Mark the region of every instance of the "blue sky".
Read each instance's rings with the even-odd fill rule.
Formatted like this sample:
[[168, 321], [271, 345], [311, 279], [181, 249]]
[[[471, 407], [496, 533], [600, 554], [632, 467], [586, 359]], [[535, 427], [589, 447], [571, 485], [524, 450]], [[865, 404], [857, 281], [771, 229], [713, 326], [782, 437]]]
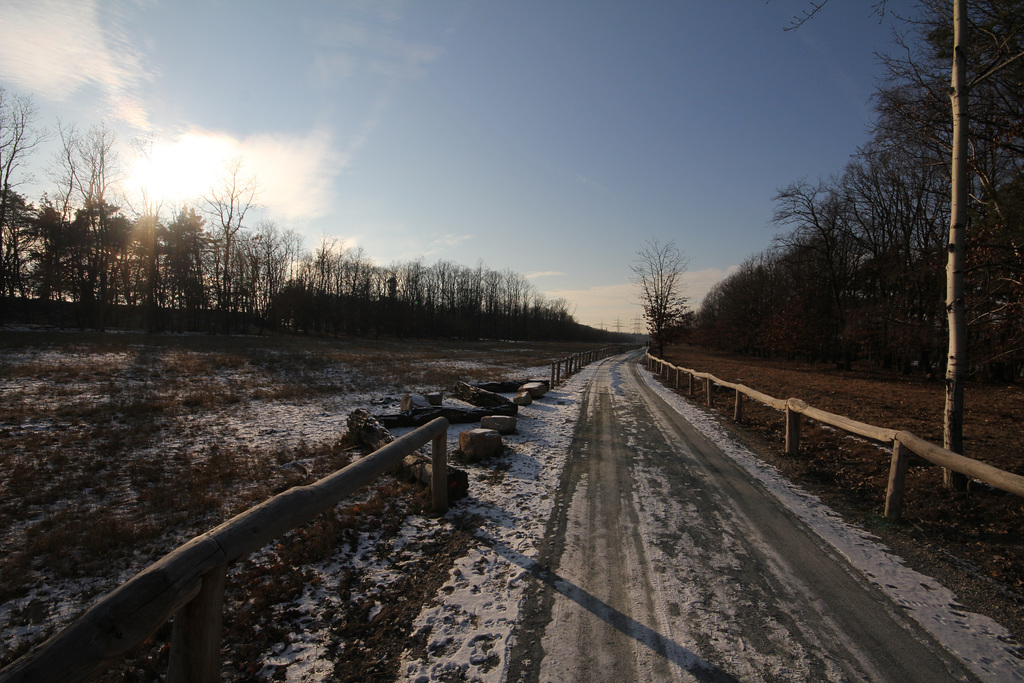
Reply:
[[[835, 0], [799, 31], [782, 30], [810, 4], [805, 0], [618, 1], [506, 0], [328, 1], [0, 0], [0, 86], [35, 99], [43, 126], [54, 128], [58, 117], [83, 129], [105, 120], [123, 143], [124, 191], [130, 195], [146, 183], [171, 206], [209, 188], [227, 160], [237, 155], [259, 182], [264, 215], [305, 235], [310, 248], [326, 235], [360, 246], [377, 262], [442, 259], [522, 272], [545, 295], [571, 300], [581, 323], [627, 328], [640, 311], [628, 271], [643, 240], [674, 241], [689, 257], [688, 294], [695, 300], [744, 259], [770, 245], [774, 192], [791, 182], [839, 173], [866, 136], [876, 78], [882, 74], [875, 52], [889, 50], [892, 19], [878, 20], [869, 0]], [[21, 188], [34, 200], [45, 191], [50, 152], [44, 150], [31, 159], [36, 181]], [[151, 140], [152, 168], [134, 161], [128, 143], [137, 137]], [[910, 14], [910, 1], [889, 0], [888, 10]]]

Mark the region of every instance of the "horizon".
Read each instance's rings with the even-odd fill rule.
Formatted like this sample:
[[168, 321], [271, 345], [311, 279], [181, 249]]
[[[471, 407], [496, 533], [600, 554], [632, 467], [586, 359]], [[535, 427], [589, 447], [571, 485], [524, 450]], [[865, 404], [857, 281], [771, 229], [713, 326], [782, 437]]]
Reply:
[[[690, 257], [686, 295], [695, 307], [710, 287], [771, 243], [772, 196], [791, 181], [837, 174], [866, 137], [872, 116], [870, 99], [881, 70], [873, 53], [886, 47], [894, 14], [881, 20], [866, 7], [830, 5], [797, 31], [783, 30], [807, 8], [803, 0], [687, 7], [661, 2], [640, 7], [574, 2], [550, 6], [456, 2], [432, 5], [351, 2], [292, 6], [185, 3], [114, 4], [16, 1], [0, 7], [0, 21], [13, 30], [0, 47], [0, 86], [34, 98], [41, 124], [110, 125], [124, 149], [141, 140], [153, 162], [123, 158], [127, 193], [143, 189], [169, 206], [201, 191], [226, 161], [239, 156], [263, 186], [261, 215], [303, 235], [308, 250], [324, 235], [361, 247], [378, 264], [438, 258], [524, 274], [545, 297], [569, 299], [579, 323], [607, 329], [641, 314], [628, 269], [644, 239], [672, 241]], [[44, 191], [53, 140], [29, 161], [36, 180], [23, 186], [33, 203]], [[909, 3], [889, 2], [892, 13], [908, 14]], [[222, 40], [225, 25], [240, 39]]]

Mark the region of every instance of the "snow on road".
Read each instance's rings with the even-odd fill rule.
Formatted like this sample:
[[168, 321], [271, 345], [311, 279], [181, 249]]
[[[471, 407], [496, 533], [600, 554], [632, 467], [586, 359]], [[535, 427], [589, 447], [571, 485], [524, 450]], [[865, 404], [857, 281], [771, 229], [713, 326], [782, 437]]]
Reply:
[[703, 435], [736, 462], [824, 540], [831, 545], [944, 646], [959, 657], [983, 681], [1024, 681], [1024, 647], [1017, 643], [1003, 627], [989, 617], [968, 612], [958, 604], [955, 595], [936, 581], [908, 567], [875, 537], [843, 520], [815, 497], [785, 479], [777, 470], [761, 461], [747, 449], [736, 442], [718, 420], [659, 383], [650, 373], [641, 372], [645, 382], [682, 415]]
[[[447, 582], [414, 622], [414, 634], [428, 636], [425, 651], [406, 654], [400, 668], [401, 679], [418, 683], [436, 680], [505, 681], [524, 598], [537, 585], [536, 560], [553, 507], [579, 411], [583, 390], [595, 373], [596, 363], [520, 413], [518, 434], [504, 438], [508, 446], [500, 461], [505, 476], [496, 486], [490, 466], [469, 466], [471, 496], [455, 505], [446, 517], [471, 516], [477, 519], [477, 544], [451, 568]], [[943, 645], [963, 659], [983, 681], [1024, 681], [1021, 649], [1001, 626], [985, 616], [967, 613], [957, 606], [955, 596], [930, 578], [913, 571], [867, 533], [847, 523], [812, 496], [791, 484], [736, 442], [716, 420], [642, 373], [647, 383], [815, 531], [929, 630]], [[317, 667], [322, 645], [316, 631], [304, 635], [305, 643], [290, 643], [274, 663], [287, 666], [288, 680], [329, 680], [329, 668]], [[657, 474], [640, 472], [640, 486], [635, 493], [653, 516], [686, 512], [668, 504], [659, 505]], [[412, 544], [424, 534], [444, 533], [436, 520], [412, 516], [396, 545]], [[781, 660], [773, 670], [781, 679], [799, 680], [802, 673]], [[729, 606], [725, 604], [712, 629], [727, 635]], [[671, 563], [671, 556], [650, 545], [652, 562], [662, 565]], [[309, 609], [323, 609], [323, 595], [308, 595]], [[375, 580], [387, 584], [392, 568], [381, 567]], [[469, 426], [455, 425], [449, 433], [450, 444], [457, 443], [458, 431]], [[685, 584], [666, 587], [685, 601]], [[623, 431], [631, 434], [646, 426], [621, 423]], [[676, 659], [700, 662], [689, 650]], [[839, 670], [825, 673], [828, 679], [842, 679]], [[670, 581], [663, 573], [655, 572], [661, 582]], [[328, 575], [321, 585], [331, 585]]]

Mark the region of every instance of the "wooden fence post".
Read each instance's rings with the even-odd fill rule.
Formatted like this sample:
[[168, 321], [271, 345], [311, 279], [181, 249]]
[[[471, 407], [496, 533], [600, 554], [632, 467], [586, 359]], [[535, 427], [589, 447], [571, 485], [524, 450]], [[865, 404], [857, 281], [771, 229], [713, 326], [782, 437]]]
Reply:
[[905, 483], [905, 477], [909, 464], [909, 459], [903, 451], [902, 443], [897, 438], [893, 443], [892, 456], [885, 502], [885, 517], [893, 521], [898, 521], [901, 515]]
[[447, 445], [447, 429], [432, 440], [432, 467], [431, 488], [432, 506], [435, 513], [442, 514], [446, 513], [448, 509]]
[[556, 386], [555, 362], [552, 361], [550, 371], [550, 381], [549, 383], [552, 389]]
[[680, 368], [676, 367], [675, 370], [674, 388], [678, 391], [679, 387], [680, 379], [680, 372], [681, 372]]
[[713, 406], [713, 383], [709, 376], [705, 381], [706, 385], [706, 400], [708, 408]]
[[688, 377], [688, 396], [692, 397], [694, 394], [694, 375], [691, 373], [687, 373]]
[[743, 395], [738, 388], [735, 391], [734, 420], [739, 423], [742, 421], [743, 407]]
[[801, 414], [787, 406], [785, 411], [786, 417], [785, 442], [785, 450], [787, 455], [792, 456], [796, 456], [799, 448]]
[[220, 650], [222, 638], [223, 606], [227, 564], [221, 564], [203, 575], [200, 591], [196, 597], [177, 612], [173, 620], [167, 679], [168, 683], [215, 683], [220, 681]]

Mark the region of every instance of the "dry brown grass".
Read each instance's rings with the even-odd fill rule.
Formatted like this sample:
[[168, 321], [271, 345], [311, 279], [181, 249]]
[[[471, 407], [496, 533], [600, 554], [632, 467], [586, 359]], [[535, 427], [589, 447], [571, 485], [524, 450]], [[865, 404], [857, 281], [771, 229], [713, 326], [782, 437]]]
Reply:
[[[163, 450], [160, 441], [206, 415], [245, 411], [256, 402], [296, 402], [347, 393], [438, 389], [466, 379], [510, 379], [508, 367], [540, 366], [580, 349], [579, 345], [418, 342], [276, 338], [117, 335], [0, 331], [0, 545], [0, 602], [18, 597], [43, 583], [98, 575], [95, 591], [110, 590], [114, 567], [139, 569], [191, 537], [293, 485], [308, 483], [348, 464], [353, 454], [342, 441], [262, 448], [220, 439], [216, 433], [196, 434], [194, 447]], [[302, 582], [303, 572], [290, 569], [330, 551], [351, 528], [368, 524], [389, 530], [387, 519], [401, 519], [373, 496], [356, 509], [323, 518], [291, 536], [278, 563], [289, 571], [268, 580], [268, 595], [286, 595]], [[33, 602], [15, 611], [34, 619], [47, 610]], [[0, 665], [14, 659], [24, 646], [0, 654]], [[383, 488], [383, 498], [410, 493]]]

